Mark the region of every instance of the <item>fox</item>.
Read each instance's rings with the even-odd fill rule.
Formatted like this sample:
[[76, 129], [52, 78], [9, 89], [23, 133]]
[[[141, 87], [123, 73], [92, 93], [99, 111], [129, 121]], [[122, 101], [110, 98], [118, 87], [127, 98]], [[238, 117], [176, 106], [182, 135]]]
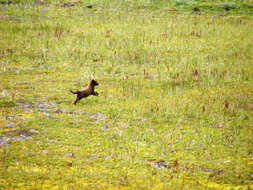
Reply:
[[92, 79], [89, 84], [87, 88], [83, 90], [79, 91], [80, 90], [74, 91], [70, 90], [71, 93], [76, 95], [76, 99], [73, 103], [75, 106], [79, 100], [80, 101], [83, 98], [85, 98], [91, 95], [96, 96], [98, 96], [98, 92], [93, 91], [95, 90], [95, 86], [99, 85], [99, 84], [96, 80]]

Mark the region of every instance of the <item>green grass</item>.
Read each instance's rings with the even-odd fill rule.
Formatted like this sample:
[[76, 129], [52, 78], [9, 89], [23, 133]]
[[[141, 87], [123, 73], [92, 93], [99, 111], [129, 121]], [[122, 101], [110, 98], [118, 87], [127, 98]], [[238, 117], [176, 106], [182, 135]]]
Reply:
[[[253, 116], [253, 53], [253, 41], [251, 8], [241, 8], [245, 5], [250, 5], [250, 1], [239, 2], [209, 1], [195, 1], [200, 8], [205, 7], [205, 12], [198, 15], [192, 13], [193, 4], [182, 4], [178, 1], [167, 3], [163, 1], [85, 1], [74, 7], [61, 7], [58, 2], [51, 1], [45, 5], [33, 5], [26, 2], [17, 1], [10, 5], [0, 5], [0, 145], [3, 138], [12, 138], [6, 144], [0, 147], [0, 189], [252, 189], [253, 161]], [[85, 88], [92, 76], [100, 83], [97, 89], [99, 96], [81, 100], [76, 106], [72, 105], [74, 97], [68, 90]], [[21, 130], [30, 131], [24, 140], [17, 140]], [[161, 160], [168, 167], [161, 169], [157, 168]], [[74, 113], [56, 113], [60, 109]], [[231, 11], [225, 11], [224, 6], [231, 6]], [[217, 6], [221, 8], [213, 10], [209, 6]], [[85, 7], [94, 3], [92, 10]]]

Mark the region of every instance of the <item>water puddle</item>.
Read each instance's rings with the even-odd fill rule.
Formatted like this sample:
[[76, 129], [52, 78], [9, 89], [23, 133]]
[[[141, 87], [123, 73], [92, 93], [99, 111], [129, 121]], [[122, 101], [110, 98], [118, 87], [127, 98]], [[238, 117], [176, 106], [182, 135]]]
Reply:
[[52, 113], [61, 113], [72, 114], [75, 112], [67, 110], [66, 110], [62, 108], [58, 108]]
[[[22, 3], [22, 0], [21, 2], [13, 0], [14, 1], [10, 0], [2, 0], [1, 2], [0, 0], [0, 4], [3, 5], [18, 4]], [[35, 0], [31, 3], [34, 5], [47, 5], [49, 2], [46, 0]]]
[[[106, 120], [107, 118], [108, 117], [104, 114], [99, 112], [95, 113], [91, 113], [80, 110], [69, 110], [62, 108], [60, 108], [56, 105], [62, 103], [60, 102], [55, 103], [57, 104], [51, 103], [41, 103], [43, 102], [30, 103], [20, 102], [20, 103], [17, 107], [21, 109], [22, 109], [26, 110], [24, 111], [25, 113], [38, 112], [46, 113], [47, 115], [54, 114], [71, 114], [86, 115], [90, 115], [90, 117], [95, 118], [95, 121], [93, 122], [97, 122], [100, 120]], [[15, 118], [22, 115], [18, 114], [16, 115], [8, 115], [8, 121], [12, 121], [16, 120]]]
[[91, 117], [94, 117], [101, 120], [106, 120], [107, 118], [107, 116], [99, 112], [91, 115], [93, 116]]
[[33, 138], [31, 137], [35, 135], [36, 135], [40, 132], [36, 129], [15, 129], [17, 130], [12, 130], [4, 132], [3, 131], [0, 137], [0, 146], [7, 145], [9, 141], [13, 140], [15, 141], [19, 141], [29, 139]]
[[210, 173], [210, 176], [208, 177], [212, 177], [216, 175], [219, 175], [225, 171], [222, 169], [215, 169], [199, 167], [180, 167], [180, 166], [177, 160], [173, 161], [173, 163], [172, 164], [167, 162], [163, 160], [158, 161], [154, 160], [147, 160], [148, 164], [152, 167], [160, 170], [161, 169], [172, 169], [174, 168], [183, 171], [189, 171], [193, 172], [197, 171], [201, 172]]
[[54, 143], [62, 142], [60, 143], [64, 142], [61, 140], [51, 139], [47, 139], [47, 142], [43, 142], [39, 141], [36, 143], [39, 145], [52, 145]]
[[[1, 133], [0, 134], [0, 146], [5, 145], [7, 145], [9, 141], [13, 140], [15, 141], [19, 141], [27, 139], [30, 139], [39, 132], [37, 129], [15, 129], [20, 126], [14, 123], [18, 122], [16, 121], [22, 120], [26, 120], [35, 117], [33, 113], [40, 112], [46, 114], [47, 116], [51, 116], [53, 114], [62, 114], [83, 115], [95, 119], [94, 122], [98, 122], [101, 120], [106, 120], [107, 116], [104, 114], [99, 112], [95, 113], [91, 113], [80, 110], [69, 110], [62, 108], [58, 108], [57, 104], [51, 103], [46, 103], [40, 102], [32, 103], [23, 101], [19, 101], [18, 105], [14, 107], [15, 109], [20, 108], [23, 113], [14, 114], [10, 114], [5, 116], [5, 120], [9, 122], [10, 123], [5, 125], [1, 128], [8, 130]], [[50, 142], [48, 143], [52, 143], [54, 142]], [[107, 126], [105, 129], [106, 130]]]
[[92, 113], [91, 116], [93, 118], [95, 118], [94, 122], [97, 123], [101, 120], [106, 120], [107, 118], [107, 116], [99, 112], [97, 113]]
[[149, 160], [148, 161], [151, 167], [153, 167], [157, 169], [166, 169], [167, 168], [168, 169], [173, 168], [173, 165], [170, 164], [162, 160], [161, 161]]
[[[35, 112], [37, 111], [46, 113], [51, 114], [61, 114], [59, 113], [68, 114], [77, 114], [82, 115], [87, 114], [91, 116], [92, 118], [96, 118], [100, 120], [106, 120], [107, 118], [107, 116], [99, 112], [97, 113], [89, 113], [84, 111], [78, 110], [69, 110], [62, 108], [57, 107], [57, 105], [53, 103], [44, 103], [38, 102], [36, 103], [22, 103], [18, 105], [18, 108], [23, 109], [28, 113], [31, 112]], [[8, 118], [16, 117], [19, 115], [8, 115]], [[60, 102], [59, 102], [56, 104], [60, 104]]]
[[15, 128], [16, 126], [16, 125], [12, 123], [10, 124], [5, 125], [1, 128]]

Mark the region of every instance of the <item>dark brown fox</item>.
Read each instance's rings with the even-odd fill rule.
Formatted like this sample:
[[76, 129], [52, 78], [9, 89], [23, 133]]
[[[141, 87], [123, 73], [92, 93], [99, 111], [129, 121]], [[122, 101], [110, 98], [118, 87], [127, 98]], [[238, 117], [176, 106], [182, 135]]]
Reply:
[[83, 98], [85, 98], [89, 96], [90, 95], [98, 96], [98, 92], [96, 92], [94, 91], [95, 87], [96, 86], [100, 84], [97, 81], [93, 80], [91, 80], [89, 86], [85, 89], [81, 91], [78, 90], [74, 92], [71, 89], [70, 92], [77, 95], [76, 98], [76, 99], [73, 103], [75, 106], [77, 102]]

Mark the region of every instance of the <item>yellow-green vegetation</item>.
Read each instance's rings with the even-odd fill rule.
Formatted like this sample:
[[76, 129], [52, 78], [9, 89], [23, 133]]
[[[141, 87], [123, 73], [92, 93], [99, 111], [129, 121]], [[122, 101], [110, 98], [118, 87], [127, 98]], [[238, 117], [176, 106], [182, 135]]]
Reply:
[[[170, 2], [166, 8], [164, 1], [159, 3], [165, 7], [158, 7], [153, 0], [146, 4], [141, 1], [83, 1], [70, 6], [60, 1], [22, 3], [14, 0], [13, 3], [0, 5], [0, 189], [183, 189], [253, 189], [253, 183], [253, 21], [252, 16], [246, 14], [225, 16], [219, 13], [197, 14], [190, 11], [176, 11], [178, 6], [182, 6], [179, 1]], [[100, 94], [80, 101], [75, 107], [72, 103], [75, 97], [68, 91], [85, 88], [92, 76], [100, 83], [96, 90]]]

